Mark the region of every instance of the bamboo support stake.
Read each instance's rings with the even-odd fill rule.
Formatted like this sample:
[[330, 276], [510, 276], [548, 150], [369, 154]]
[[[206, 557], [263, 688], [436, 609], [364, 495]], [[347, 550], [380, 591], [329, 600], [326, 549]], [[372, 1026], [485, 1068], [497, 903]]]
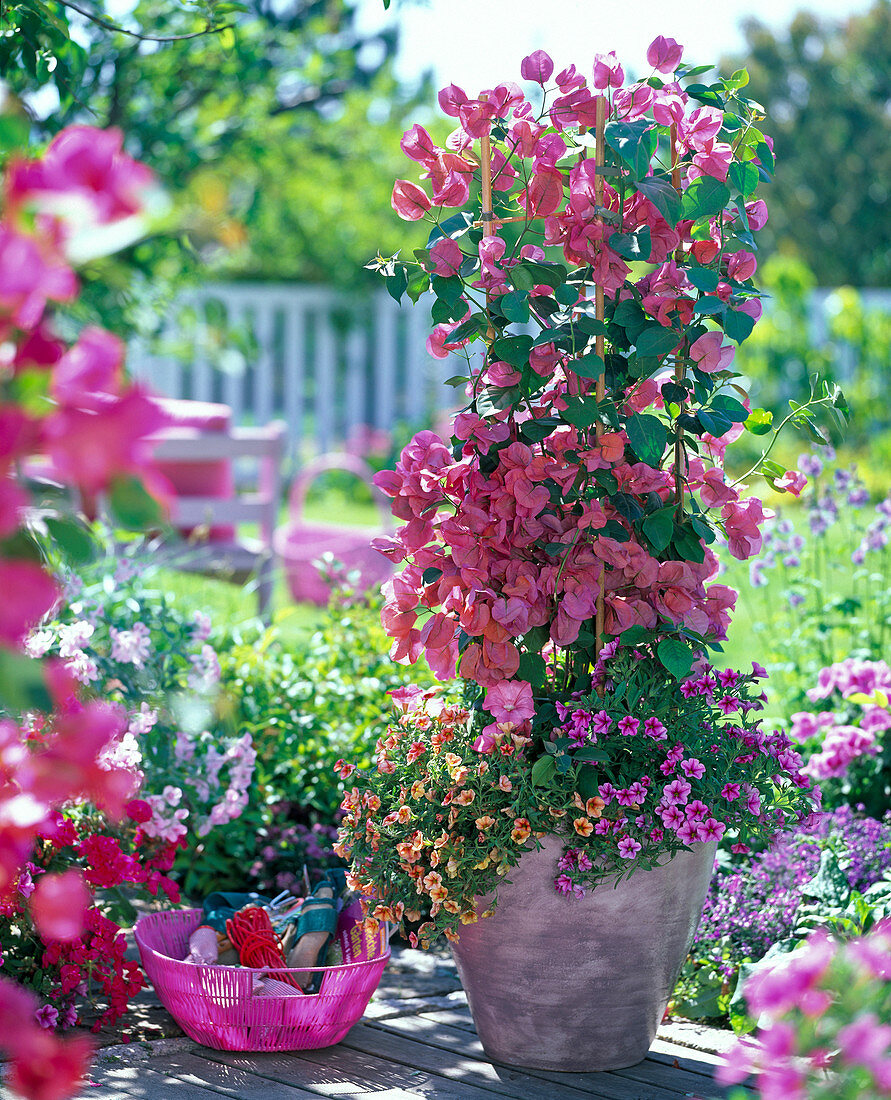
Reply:
[[[683, 480], [682, 467], [684, 463], [683, 429], [676, 426], [676, 438], [674, 448], [674, 460], [673, 465], [676, 501], [676, 518], [681, 521], [683, 514]], [[670, 128], [671, 154], [672, 184], [680, 196], [681, 190], [681, 181], [677, 150], [677, 124], [672, 124]], [[682, 348], [680, 355], [676, 357], [675, 366], [675, 380], [680, 386], [683, 382], [686, 374], [686, 362], [685, 349]], [[682, 250], [680, 244], [675, 253], [675, 260], [679, 259]]]
[[[595, 132], [595, 202], [598, 209], [603, 207], [603, 174], [601, 170], [605, 162], [605, 126], [606, 104], [605, 96], [601, 95], [596, 99]], [[603, 644], [602, 636], [605, 628], [605, 597], [604, 592], [605, 568], [602, 564], [599, 589], [596, 601], [595, 622], [595, 656], [599, 657]], [[605, 317], [603, 285], [596, 283], [595, 288], [595, 319], [602, 322]], [[598, 403], [605, 398], [605, 373], [601, 372], [596, 381], [595, 394]], [[595, 338], [595, 353], [603, 360], [605, 347], [603, 334], [597, 334]], [[603, 425], [598, 417], [595, 430], [598, 440], [603, 432]]]
[[[496, 234], [497, 228], [493, 208], [492, 187], [491, 144], [489, 131], [487, 129], [480, 139], [481, 191], [481, 200], [482, 206], [481, 215], [483, 236], [488, 237]], [[497, 334], [490, 322], [487, 329], [486, 339], [490, 347]], [[487, 315], [490, 302], [490, 295], [487, 289], [486, 295]]]

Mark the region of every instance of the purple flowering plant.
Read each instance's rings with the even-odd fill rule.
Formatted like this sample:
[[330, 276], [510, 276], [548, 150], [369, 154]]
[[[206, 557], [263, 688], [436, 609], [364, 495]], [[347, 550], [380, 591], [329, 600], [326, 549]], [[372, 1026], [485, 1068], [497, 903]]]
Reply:
[[238, 817], [247, 805], [256, 757], [251, 736], [229, 729], [214, 705], [221, 671], [216, 649], [210, 642], [212, 622], [205, 613], [185, 614], [154, 584], [142, 558], [142, 543], [133, 543], [130, 553], [116, 560], [102, 558], [65, 576], [66, 595], [54, 618], [43, 622], [24, 643], [31, 657], [56, 657], [87, 692], [119, 704], [128, 714], [127, 730], [103, 753], [104, 766], [126, 766], [139, 777], [140, 797], [152, 811], [141, 827], [146, 835], [169, 843], [186, 840], [193, 849], [210, 831]]
[[[679, 678], [664, 668], [663, 661], [648, 644], [621, 645], [614, 641], [605, 646], [594, 668], [590, 692], [539, 708], [532, 729], [551, 730], [544, 739], [544, 751], [532, 765], [532, 782], [546, 790], [548, 800], [567, 792], [587, 808], [587, 818], [576, 818], [564, 831], [569, 839], [556, 884], [559, 891], [579, 893], [605, 879], [618, 879], [635, 869], [653, 867], [668, 855], [711, 841], [723, 841], [734, 852], [742, 854], [813, 812], [819, 796], [801, 770], [802, 761], [785, 732], [765, 729], [760, 715], [766, 698], [759, 685], [765, 671], [754, 663], [750, 673], [716, 668], [701, 658], [689, 675]], [[589, 856], [584, 862], [571, 852], [579, 848]]]
[[801, 760], [783, 732], [762, 729], [761, 667], [742, 674], [700, 661], [694, 672], [677, 679], [648, 644], [608, 644], [593, 669], [592, 689], [537, 708], [528, 734], [512, 725], [488, 734], [483, 714], [472, 706], [473, 687], [465, 686], [465, 708], [430, 701], [436, 689], [405, 688], [394, 697], [401, 714], [378, 744], [376, 767], [367, 771], [341, 761], [340, 774], [355, 785], [346, 792], [338, 853], [353, 862], [352, 886], [366, 897], [371, 918], [401, 922], [411, 941], [427, 947], [440, 933], [453, 939], [461, 924], [479, 919], [476, 898], [493, 893], [526, 851], [550, 833], [564, 842], [553, 883], [558, 892], [580, 898], [592, 887], [654, 866], [679, 851], [722, 839], [740, 854], [812, 812], [817, 800], [808, 779], [800, 773]]
[[834, 811], [816, 814], [810, 819], [779, 834], [769, 846], [740, 861], [722, 850], [706, 899], [697, 932], [674, 995], [672, 1012], [693, 1019], [728, 1019], [741, 1030], [753, 1026], [745, 1020], [741, 987], [758, 962], [778, 949], [793, 949], [813, 927], [827, 927], [849, 937], [867, 929], [871, 923], [887, 914], [888, 875], [891, 870], [891, 814], [880, 820], [857, 814], [845, 804]]

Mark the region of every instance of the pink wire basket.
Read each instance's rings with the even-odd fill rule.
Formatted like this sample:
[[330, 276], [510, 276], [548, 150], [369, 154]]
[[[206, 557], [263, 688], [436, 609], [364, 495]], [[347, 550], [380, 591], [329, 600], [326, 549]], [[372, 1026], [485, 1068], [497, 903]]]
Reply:
[[[350, 571], [357, 569], [360, 575], [359, 587], [367, 589], [382, 584], [393, 572], [393, 565], [370, 545], [374, 537], [392, 528], [387, 500], [372, 483], [373, 471], [365, 462], [350, 454], [329, 454], [312, 461], [295, 477], [289, 498], [290, 522], [276, 531], [274, 537], [275, 552], [281, 558], [292, 597], [296, 602], [308, 602], [323, 606], [330, 600], [330, 585], [313, 564], [328, 552]], [[381, 530], [325, 523], [308, 523], [304, 517], [305, 502], [311, 482], [327, 470], [344, 470], [368, 484], [381, 515]]]
[[[342, 910], [336, 932], [345, 957], [342, 965], [266, 972], [248, 968], [186, 963], [189, 936], [202, 922], [203, 910], [195, 909], [148, 914], [139, 919], [134, 931], [144, 969], [163, 1004], [188, 1036], [202, 1044], [219, 1050], [246, 1051], [272, 1051], [314, 1049], [337, 1044], [361, 1017], [378, 984], [390, 955], [385, 924], [376, 932], [369, 931], [362, 922], [358, 904]], [[316, 994], [302, 994], [278, 980], [288, 973], [305, 974], [309, 971], [323, 972], [320, 989]], [[268, 992], [254, 992], [258, 977], [264, 977]]]

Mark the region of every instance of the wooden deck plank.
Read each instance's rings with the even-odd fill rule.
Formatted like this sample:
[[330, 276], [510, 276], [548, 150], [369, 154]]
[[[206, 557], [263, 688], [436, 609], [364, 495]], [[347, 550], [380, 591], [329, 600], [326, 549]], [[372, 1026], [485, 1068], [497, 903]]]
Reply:
[[416, 1066], [396, 1063], [366, 1052], [346, 1048], [341, 1045], [320, 1050], [252, 1056], [229, 1052], [209, 1051], [208, 1055], [226, 1065], [250, 1064], [252, 1073], [262, 1073], [268, 1081], [292, 1083], [299, 1079], [303, 1086], [315, 1089], [314, 1095], [346, 1097], [352, 1094], [345, 1090], [352, 1083], [360, 1091], [355, 1094], [361, 1096], [366, 1089], [378, 1100], [381, 1089], [397, 1092], [423, 1100], [494, 1100], [493, 1092], [463, 1081], [456, 1081], [443, 1074], [432, 1073]]
[[144, 1100], [219, 1100], [220, 1093], [213, 1088], [169, 1078], [163, 1073], [153, 1069], [148, 1069], [145, 1062], [134, 1062], [126, 1065], [95, 1068], [88, 1079], [98, 1083], [98, 1087], [88, 1084], [79, 1095], [84, 1100], [128, 1100], [135, 1097]]
[[588, 1100], [591, 1096], [603, 1100], [675, 1100], [684, 1094], [682, 1089], [653, 1088], [609, 1074], [548, 1073], [544, 1071], [527, 1071], [490, 1063], [475, 1036], [456, 1029], [456, 1039], [449, 1041], [440, 1033], [437, 1042], [431, 1042], [430, 1032], [423, 1036], [418, 1028], [403, 1035], [397, 1030], [403, 1018], [373, 1025], [357, 1025], [344, 1040], [344, 1045], [445, 1075], [452, 1079], [484, 1087], [497, 1094], [523, 1100]]
[[723, 1097], [727, 1095], [727, 1090], [713, 1080], [712, 1074], [688, 1070], [682, 1067], [679, 1060], [677, 1066], [648, 1058], [636, 1065], [612, 1072], [616, 1075], [649, 1085], [673, 1089], [685, 1095], [691, 1092], [697, 1095], [707, 1093], [709, 1097]]
[[[644, 1076], [643, 1066], [650, 1062], [671, 1067], [675, 1074], [679, 1070], [699, 1075], [707, 1083], [686, 1081], [688, 1085], [693, 1084], [717, 1097], [725, 1096], [727, 1091], [713, 1081], [714, 1067], [722, 1063], [724, 1059], [719, 1055], [699, 1051], [657, 1038], [654, 1042], [644, 1063], [640, 1063], [640, 1071], [637, 1066], [620, 1072], [624, 1075], [630, 1075], [639, 1080], [655, 1080], [654, 1073], [663, 1085], [667, 1079], [661, 1071], [656, 1070]], [[448, 1009], [422, 1013], [420, 1018], [475, 1033], [469, 1009], [463, 1006]], [[677, 1085], [685, 1084], [682, 1078], [678, 1076]], [[390, 1024], [391, 1020], [381, 1020], [381, 1025]]]
[[[169, 1077], [191, 1084], [205, 1085], [224, 1095], [235, 1097], [239, 1100], [270, 1100], [269, 1080], [253, 1072], [253, 1067], [237, 1067], [223, 1064], [207, 1057], [208, 1048], [196, 1047], [194, 1052], [184, 1051], [170, 1053], [155, 1059], [149, 1059], [144, 1065], [151, 1069], [155, 1069]], [[276, 1091], [276, 1100], [316, 1100], [319, 1093], [300, 1087], [296, 1082], [279, 1082]]]

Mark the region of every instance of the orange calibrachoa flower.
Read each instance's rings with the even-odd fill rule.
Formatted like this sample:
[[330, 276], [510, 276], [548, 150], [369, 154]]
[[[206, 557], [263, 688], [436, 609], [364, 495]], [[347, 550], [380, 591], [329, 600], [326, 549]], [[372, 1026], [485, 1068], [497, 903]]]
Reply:
[[407, 763], [413, 763], [423, 755], [426, 751], [426, 747], [422, 741], [416, 741], [412, 743], [407, 755]]
[[576, 833], [583, 837], [589, 837], [594, 830], [594, 826], [590, 820], [586, 817], [579, 817], [573, 820], [573, 826]]
[[594, 796], [586, 801], [585, 806], [585, 810], [589, 817], [597, 818], [601, 817], [604, 808], [606, 804], [604, 800], [598, 796]]
[[490, 828], [496, 823], [496, 819], [487, 814], [476, 818], [475, 825], [480, 832], [484, 832]]
[[512, 840], [517, 844], [524, 844], [531, 834], [531, 827], [527, 818], [523, 817], [515, 819], [513, 828], [510, 835]]
[[470, 789], [465, 789], [455, 796], [453, 800], [454, 804], [462, 806], [469, 806], [475, 799], [476, 795], [474, 791]]

